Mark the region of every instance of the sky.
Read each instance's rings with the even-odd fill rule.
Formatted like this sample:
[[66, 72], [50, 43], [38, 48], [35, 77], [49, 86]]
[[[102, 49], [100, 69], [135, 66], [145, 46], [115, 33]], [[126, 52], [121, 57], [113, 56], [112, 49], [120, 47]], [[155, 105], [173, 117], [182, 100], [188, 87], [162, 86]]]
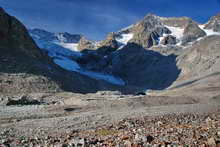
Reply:
[[215, 15], [220, 12], [220, 0], [0, 0], [0, 6], [4, 8], [9, 14], [16, 17], [25, 24], [26, 27], [31, 28], [39, 28], [47, 30], [53, 32], [67, 32], [75, 34], [83, 34], [88, 38], [94, 40], [99, 40], [104, 39], [107, 33], [117, 31], [125, 27], [135, 23], [139, 20], [143, 18], [147, 13], [152, 13], [161, 16], [169, 17], [172, 16], [187, 16], [193, 18], [196, 22], [204, 23], [208, 21], [210, 17]]

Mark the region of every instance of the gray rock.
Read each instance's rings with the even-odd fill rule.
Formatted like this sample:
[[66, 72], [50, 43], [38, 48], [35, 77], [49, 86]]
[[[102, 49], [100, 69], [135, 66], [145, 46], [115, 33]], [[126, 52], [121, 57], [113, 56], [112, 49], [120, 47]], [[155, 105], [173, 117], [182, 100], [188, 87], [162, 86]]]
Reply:
[[196, 40], [201, 37], [203, 37], [207, 34], [198, 26], [199, 25], [193, 22], [190, 22], [184, 30], [183, 36], [184, 35], [182, 39], [182, 45], [186, 45], [188, 43]]
[[77, 49], [80, 51], [87, 49], [91, 49], [89, 50], [94, 49], [95, 49], [95, 46], [94, 42], [93, 42], [89, 40], [84, 37], [82, 37], [79, 42]]
[[220, 13], [218, 14], [217, 15], [212, 17], [209, 22], [205, 25], [205, 29], [212, 29], [216, 32], [220, 32]]

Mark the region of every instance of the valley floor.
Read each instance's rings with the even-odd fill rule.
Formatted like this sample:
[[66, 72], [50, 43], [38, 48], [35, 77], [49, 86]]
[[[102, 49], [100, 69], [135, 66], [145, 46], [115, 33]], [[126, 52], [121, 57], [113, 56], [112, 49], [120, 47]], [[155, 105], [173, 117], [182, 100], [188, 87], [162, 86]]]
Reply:
[[57, 146], [70, 146], [74, 144], [89, 146], [142, 146], [157, 144], [166, 145], [164, 144], [177, 145], [192, 145], [196, 146], [204, 144], [219, 144], [220, 126], [220, 103], [214, 98], [181, 96], [142, 96], [122, 95], [112, 92], [98, 92], [98, 93], [85, 95], [69, 93], [43, 94], [32, 94], [33, 98], [35, 96], [41, 97], [42, 104], [38, 105], [28, 105], [24, 106], [18, 105], [14, 105], [8, 106], [4, 105], [0, 106], [0, 146], [7, 146], [7, 144], [13, 146], [28, 146], [32, 145]]

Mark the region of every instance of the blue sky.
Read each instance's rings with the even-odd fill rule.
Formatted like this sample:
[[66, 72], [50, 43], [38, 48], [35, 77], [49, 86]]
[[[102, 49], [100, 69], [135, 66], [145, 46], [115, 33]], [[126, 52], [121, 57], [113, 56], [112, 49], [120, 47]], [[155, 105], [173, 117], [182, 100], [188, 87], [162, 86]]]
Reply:
[[79, 33], [87, 36], [88, 38], [96, 40], [102, 39], [106, 36], [108, 32], [112, 32], [117, 31], [122, 28], [134, 23], [144, 17], [148, 13], [153, 13], [160, 16], [186, 16], [190, 17], [199, 22], [203, 23], [207, 21], [211, 16], [215, 15], [220, 12], [220, 0], [0, 0], [0, 6], [7, 10], [11, 15], [15, 16], [24, 23], [27, 27], [32, 28], [40, 28], [45, 29], [49, 31], [56, 32], [62, 32]]

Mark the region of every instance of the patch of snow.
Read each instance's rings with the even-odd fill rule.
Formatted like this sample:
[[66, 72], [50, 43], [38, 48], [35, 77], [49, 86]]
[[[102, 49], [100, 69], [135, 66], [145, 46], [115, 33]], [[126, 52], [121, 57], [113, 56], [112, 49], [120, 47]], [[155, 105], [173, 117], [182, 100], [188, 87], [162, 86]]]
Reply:
[[62, 46], [64, 48], [74, 51], [78, 51], [77, 46], [78, 48], [78, 43], [62, 43], [64, 42], [58, 43], [58, 42], [55, 44]]
[[206, 32], [207, 36], [216, 35], [220, 35], [220, 33], [218, 32], [213, 31], [215, 30], [209, 29], [204, 29], [205, 25], [199, 25], [199, 26], [202, 30]]
[[129, 41], [133, 38], [133, 34], [131, 33], [129, 34], [122, 34], [118, 37], [116, 38], [116, 42], [117, 41], [122, 44], [124, 45], [128, 43], [128, 41]]
[[169, 34], [171, 35], [177, 38], [177, 39], [181, 39], [183, 36], [184, 29], [179, 27], [177, 27], [165, 26], [173, 33]]
[[107, 74], [96, 72], [86, 70], [82, 69], [78, 63], [72, 60], [65, 57], [58, 57], [60, 58], [55, 58], [54, 61], [55, 63], [64, 69], [71, 71], [77, 72], [83, 75], [85, 75], [94, 79], [107, 81], [107, 82], [117, 85], [125, 85], [125, 82], [121, 79], [109, 74]]
[[81, 56], [81, 53], [70, 49], [64, 47], [54, 42], [49, 42], [47, 41], [34, 39], [37, 44], [42, 50], [46, 50], [47, 51], [49, 56], [54, 57], [56, 57], [58, 55], [66, 56], [79, 57]]

